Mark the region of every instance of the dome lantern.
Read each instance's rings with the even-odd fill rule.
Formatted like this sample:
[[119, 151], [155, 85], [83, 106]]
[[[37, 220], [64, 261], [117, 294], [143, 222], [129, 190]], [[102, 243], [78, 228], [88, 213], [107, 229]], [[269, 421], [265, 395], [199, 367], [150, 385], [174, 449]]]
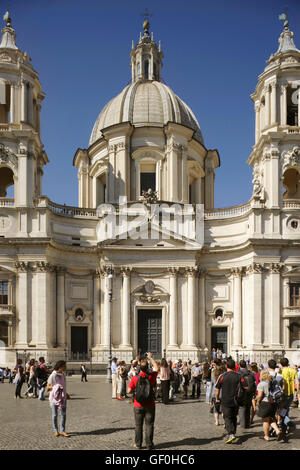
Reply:
[[160, 47], [158, 48], [153, 38], [153, 32], [150, 37], [149, 29], [150, 31], [150, 24], [147, 18], [143, 24], [144, 34], [140, 34], [140, 38], [135, 48], [132, 48], [130, 56], [131, 58], [132, 80], [133, 83], [140, 80], [152, 80], [161, 81], [161, 71], [163, 54]]

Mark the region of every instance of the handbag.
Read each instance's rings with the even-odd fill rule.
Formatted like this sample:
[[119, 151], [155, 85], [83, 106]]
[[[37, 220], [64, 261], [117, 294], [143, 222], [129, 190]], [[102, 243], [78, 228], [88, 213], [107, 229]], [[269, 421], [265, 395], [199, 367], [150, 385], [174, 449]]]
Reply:
[[267, 401], [262, 401], [259, 406], [257, 415], [262, 418], [272, 417], [274, 414], [274, 404], [271, 403]]

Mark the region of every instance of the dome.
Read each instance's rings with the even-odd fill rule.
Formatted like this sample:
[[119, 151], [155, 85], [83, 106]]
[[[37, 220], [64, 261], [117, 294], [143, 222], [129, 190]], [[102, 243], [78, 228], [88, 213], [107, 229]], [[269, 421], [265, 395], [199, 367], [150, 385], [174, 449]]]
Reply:
[[96, 121], [90, 138], [89, 145], [91, 145], [102, 136], [102, 130], [110, 126], [125, 122], [129, 122], [136, 127], [149, 126], [161, 127], [169, 122], [174, 122], [195, 130], [194, 138], [203, 145], [203, 137], [198, 122], [190, 108], [177, 96], [173, 92], [168, 86], [159, 81], [143, 81], [139, 80], [125, 87], [122, 92], [110, 101], [104, 108], [99, 115]]

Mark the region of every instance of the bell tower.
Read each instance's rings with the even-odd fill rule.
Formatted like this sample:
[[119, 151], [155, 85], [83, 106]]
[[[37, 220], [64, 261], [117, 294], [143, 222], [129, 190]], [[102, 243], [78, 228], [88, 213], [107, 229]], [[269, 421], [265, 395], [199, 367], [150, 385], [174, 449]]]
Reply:
[[290, 29], [286, 14], [282, 14], [279, 18], [284, 20], [284, 28], [278, 40], [279, 44], [277, 52], [271, 55], [264, 71], [259, 77], [257, 87], [251, 97], [254, 103], [256, 119], [255, 128], [255, 143], [252, 153], [249, 158], [248, 162], [253, 168], [253, 198], [258, 201], [263, 202], [267, 208], [274, 209], [281, 208], [285, 199], [300, 199], [300, 56], [300, 52], [295, 45], [293, 38], [294, 34]]
[[9, 13], [7, 11], [4, 17], [6, 24], [3, 29], [0, 44], [0, 197], [3, 206], [10, 202], [5, 200], [10, 195], [15, 207], [31, 207], [34, 203], [34, 199], [42, 194], [42, 183], [43, 167], [48, 161], [47, 155], [43, 149], [43, 145], [40, 138], [40, 117], [41, 103], [45, 96], [42, 91], [37, 72], [34, 70], [27, 52], [23, 53], [16, 45], [16, 36]]

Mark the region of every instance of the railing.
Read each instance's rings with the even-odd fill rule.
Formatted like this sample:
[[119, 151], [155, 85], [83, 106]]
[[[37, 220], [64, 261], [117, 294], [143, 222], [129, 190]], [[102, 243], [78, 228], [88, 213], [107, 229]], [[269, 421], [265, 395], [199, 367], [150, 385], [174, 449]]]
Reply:
[[37, 203], [38, 207], [48, 207], [54, 214], [63, 216], [68, 217], [90, 217], [97, 218], [96, 209], [90, 208], [81, 208], [72, 206], [62, 205], [50, 201], [47, 197], [43, 196], [38, 199]]
[[14, 207], [14, 198], [10, 198], [0, 197], [0, 207]]
[[70, 351], [68, 360], [71, 361], [86, 361], [90, 360], [90, 356], [88, 353], [82, 352], [71, 352]]
[[251, 210], [251, 204], [249, 201], [248, 203], [236, 206], [210, 210], [211, 211], [205, 211], [205, 219], [230, 218], [233, 217], [237, 217], [246, 213]]
[[300, 209], [300, 200], [298, 199], [292, 199], [288, 200], [284, 200], [283, 203], [283, 208], [286, 209]]
[[15, 310], [15, 305], [4, 304], [0, 304], [0, 316], [10, 314], [10, 315], [14, 314]]

